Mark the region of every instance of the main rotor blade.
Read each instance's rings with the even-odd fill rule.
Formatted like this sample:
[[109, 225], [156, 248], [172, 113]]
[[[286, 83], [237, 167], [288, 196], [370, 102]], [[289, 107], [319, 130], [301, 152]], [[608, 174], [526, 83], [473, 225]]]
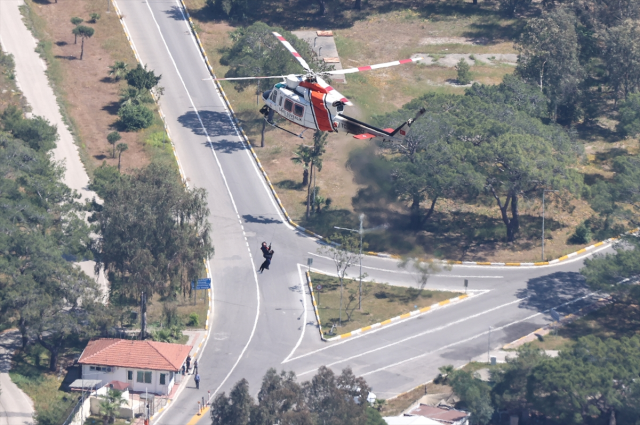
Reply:
[[264, 79], [268, 79], [283, 78], [286, 76], [261, 76], [257, 77], [240, 77], [220, 78], [216, 78], [214, 79], [220, 81], [227, 80], [243, 80]]
[[424, 59], [421, 57], [417, 57], [415, 58], [402, 60], [385, 63], [377, 64], [373, 65], [347, 69], [322, 72], [321, 75], [330, 74], [328, 75], [337, 74], [346, 74], [359, 72], [377, 69], [415, 62]]
[[308, 64], [286, 39], [278, 33], [273, 31], [273, 35], [276, 36], [285, 47], [298, 61], [306, 71], [311, 71], [311, 70]]
[[353, 106], [353, 103], [351, 102], [343, 95], [320, 78], [317, 78], [317, 83], [327, 91], [327, 93], [331, 92], [334, 96], [338, 96], [339, 97], [341, 102], [348, 106]]

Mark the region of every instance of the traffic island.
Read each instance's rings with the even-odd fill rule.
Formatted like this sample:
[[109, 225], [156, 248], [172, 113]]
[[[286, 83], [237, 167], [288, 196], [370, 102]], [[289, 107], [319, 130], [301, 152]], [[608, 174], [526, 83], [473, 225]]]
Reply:
[[467, 295], [457, 292], [441, 291], [408, 287], [393, 286], [385, 283], [369, 282], [362, 282], [361, 308], [359, 308], [359, 280], [344, 279], [342, 310], [340, 306], [340, 283], [337, 277], [316, 273], [307, 273], [308, 284], [312, 295], [312, 300], [322, 339], [329, 341], [347, 338], [415, 316], [467, 297]]

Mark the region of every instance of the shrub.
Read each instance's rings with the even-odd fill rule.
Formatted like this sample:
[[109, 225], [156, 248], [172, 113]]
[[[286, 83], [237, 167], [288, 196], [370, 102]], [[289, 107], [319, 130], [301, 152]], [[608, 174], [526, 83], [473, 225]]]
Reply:
[[458, 84], [462, 85], [466, 85], [471, 82], [470, 67], [464, 58], [461, 58], [455, 67], [457, 71], [457, 80]]
[[117, 181], [122, 178], [121, 174], [118, 171], [117, 167], [113, 166], [107, 165], [106, 161], [103, 161], [102, 165], [94, 170], [94, 174], [93, 179], [89, 185], [89, 189], [94, 191], [102, 198], [104, 198], [108, 189], [115, 186]]
[[11, 130], [14, 137], [22, 140], [26, 143], [33, 149], [37, 151], [48, 151], [54, 148], [58, 138], [57, 127], [49, 123], [49, 121], [42, 117], [37, 116], [31, 119], [22, 119], [13, 123], [13, 127]]
[[143, 105], [135, 105], [131, 103], [125, 103], [120, 108], [117, 115], [120, 117], [120, 121], [123, 127], [127, 131], [134, 131], [149, 127], [153, 121], [153, 114], [150, 109]]
[[199, 317], [197, 313], [193, 312], [189, 314], [189, 319], [188, 326], [198, 326], [199, 324]]
[[100, 14], [96, 13], [91, 13], [90, 15], [91, 19], [90, 22], [92, 23], [96, 23], [100, 18]]
[[592, 239], [592, 235], [591, 231], [584, 222], [577, 226], [573, 234], [570, 238], [569, 242], [576, 244], [584, 244], [589, 243]]
[[634, 136], [640, 133], [640, 93], [630, 95], [628, 99], [621, 103], [619, 111], [619, 123], [616, 128], [618, 132], [625, 136]]

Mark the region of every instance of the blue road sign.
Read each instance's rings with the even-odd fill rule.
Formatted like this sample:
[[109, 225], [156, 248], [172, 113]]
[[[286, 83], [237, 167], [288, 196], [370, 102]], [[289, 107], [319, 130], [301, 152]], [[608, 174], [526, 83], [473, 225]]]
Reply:
[[198, 279], [197, 283], [197, 287], [195, 281], [191, 281], [191, 289], [202, 290], [211, 288], [211, 279], [209, 278], [206, 278], [202, 279]]

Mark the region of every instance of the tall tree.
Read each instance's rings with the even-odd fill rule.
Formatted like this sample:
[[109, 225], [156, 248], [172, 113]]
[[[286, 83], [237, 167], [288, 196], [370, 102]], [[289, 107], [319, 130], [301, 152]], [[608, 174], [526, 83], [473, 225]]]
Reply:
[[621, 93], [626, 100], [631, 93], [640, 91], [640, 29], [637, 20], [627, 19], [619, 25], [602, 31], [602, 38], [604, 42], [604, 48], [602, 54], [604, 62], [609, 74], [609, 79], [616, 97]]
[[471, 413], [470, 424], [475, 425], [481, 425], [488, 424], [490, 420], [494, 410], [491, 404], [490, 389], [488, 384], [472, 376], [472, 374], [462, 370], [458, 370], [451, 374], [450, 383], [455, 394], [459, 396], [461, 401], [461, 407]]
[[576, 17], [570, 9], [562, 7], [558, 7], [549, 12], [545, 12], [542, 17], [529, 19], [516, 47], [519, 52], [517, 71], [523, 78], [538, 84], [540, 88], [551, 101], [552, 115], [553, 120], [557, 119], [558, 106], [573, 103], [579, 94], [579, 88], [584, 76], [584, 71], [579, 61], [578, 39], [575, 28], [576, 24]]
[[84, 50], [84, 45], [85, 39], [90, 38], [94, 35], [94, 29], [90, 27], [80, 25], [75, 27], [72, 31], [72, 32], [76, 37], [79, 36], [81, 37], [81, 53], [80, 60], [84, 59], [83, 58]]
[[168, 166], [154, 163], [132, 175], [115, 180], [113, 186], [106, 189], [104, 195], [104, 205], [96, 208], [93, 219], [97, 222], [100, 236], [96, 247], [100, 255], [95, 269], [105, 268], [111, 284], [111, 297], [122, 297], [129, 300], [136, 300], [143, 291], [149, 300], [154, 293], [174, 296], [178, 292], [188, 290], [190, 281], [197, 278], [203, 269], [203, 259], [209, 258], [213, 253], [211, 242], [209, 215], [205, 189], [188, 189], [183, 186], [176, 171]]
[[128, 150], [128, 145], [125, 143], [120, 143], [116, 146], [116, 150], [118, 151], [118, 171], [120, 171], [121, 165], [121, 159], [122, 153]]
[[313, 423], [310, 411], [307, 407], [301, 385], [296, 382], [296, 378], [293, 372], [281, 372], [279, 375], [275, 369], [270, 368], [263, 378], [261, 389], [258, 395], [258, 404], [252, 409], [251, 416], [250, 425], [271, 425], [275, 423], [305, 425], [310, 425]]

